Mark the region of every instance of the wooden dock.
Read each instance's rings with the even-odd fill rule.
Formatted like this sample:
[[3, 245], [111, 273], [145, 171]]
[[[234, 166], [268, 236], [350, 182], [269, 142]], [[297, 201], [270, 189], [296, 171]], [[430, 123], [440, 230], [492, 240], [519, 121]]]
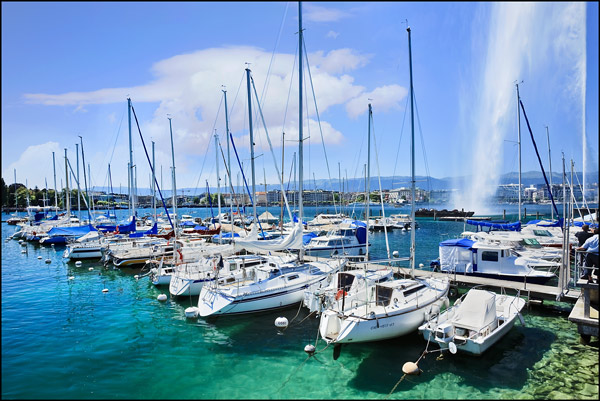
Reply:
[[577, 284], [583, 288], [583, 294], [578, 299], [568, 318], [572, 322], [577, 324], [582, 344], [588, 344], [591, 336], [599, 337], [599, 313], [598, 309], [599, 301], [599, 283], [589, 283], [585, 280], [580, 279]]

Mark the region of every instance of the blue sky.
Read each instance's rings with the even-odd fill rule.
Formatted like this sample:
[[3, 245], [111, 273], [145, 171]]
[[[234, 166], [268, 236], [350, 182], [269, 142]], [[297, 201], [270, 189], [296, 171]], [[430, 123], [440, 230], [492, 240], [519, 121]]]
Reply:
[[[521, 81], [520, 92], [543, 162], [548, 169], [547, 125], [550, 137], [553, 171], [561, 169], [561, 153], [581, 172], [585, 159], [587, 172], [598, 168], [598, 3], [304, 2], [303, 25], [319, 118], [316, 114], [307, 70], [304, 74], [306, 86], [304, 136], [304, 179], [336, 177], [361, 178], [366, 161], [367, 105], [373, 103], [374, 125], [371, 159], [371, 176], [410, 175], [410, 110], [406, 110], [409, 85], [407, 19], [412, 31], [413, 78], [415, 93], [416, 174], [440, 178], [474, 174], [473, 186], [462, 191], [470, 198], [486, 196], [501, 173], [518, 170], [517, 145], [516, 80]], [[294, 2], [2, 2], [2, 178], [12, 184], [16, 167], [18, 183], [28, 181], [28, 186], [53, 186], [52, 151], [56, 154], [58, 187], [64, 178], [64, 147], [75, 168], [75, 144], [83, 137], [86, 162], [90, 164], [93, 185], [105, 186], [110, 161], [113, 185], [127, 187], [128, 137], [126, 96], [131, 97], [147, 146], [155, 140], [158, 174], [162, 165], [163, 185], [168, 190], [171, 160], [168, 115], [172, 117], [178, 188], [216, 186], [214, 128], [224, 145], [225, 119], [222, 103], [222, 85], [226, 86], [231, 130], [246, 171], [250, 165], [245, 64], [249, 61], [277, 162], [281, 160], [281, 131], [285, 121], [285, 178], [289, 175], [293, 151], [298, 153], [298, 73], [294, 65], [298, 39], [298, 3]], [[275, 184], [277, 174], [261, 121], [254, 115], [256, 182]], [[521, 121], [522, 171], [539, 171], [539, 165], [523, 117]], [[134, 162], [138, 167], [138, 187], [148, 187], [150, 171], [134, 124]], [[234, 185], [240, 168], [233, 166]]]

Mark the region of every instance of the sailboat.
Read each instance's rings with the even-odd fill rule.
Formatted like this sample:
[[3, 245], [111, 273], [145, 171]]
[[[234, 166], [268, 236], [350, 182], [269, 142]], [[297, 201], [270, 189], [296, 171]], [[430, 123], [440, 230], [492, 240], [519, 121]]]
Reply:
[[[240, 239], [233, 244], [236, 249], [256, 252], [283, 251], [289, 249], [299, 249], [298, 259], [291, 262], [280, 256], [264, 256], [269, 259], [268, 264], [252, 267], [240, 278], [212, 281], [203, 285], [198, 300], [198, 314], [203, 317], [221, 315], [252, 313], [282, 308], [302, 302], [305, 289], [313, 290], [327, 285], [333, 274], [343, 268], [347, 262], [345, 259], [332, 260], [327, 262], [305, 262], [302, 246], [303, 234], [303, 213], [302, 200], [303, 182], [302, 131], [303, 126], [302, 103], [302, 50], [303, 40], [301, 3], [299, 3], [299, 94], [300, 98], [299, 107], [299, 156], [299, 219], [289, 235], [272, 240], [258, 240], [256, 202], [251, 198], [253, 206], [253, 227], [247, 238]], [[255, 195], [254, 159], [251, 101], [251, 80], [250, 69], [246, 68], [248, 96], [248, 107], [252, 176], [252, 191]], [[285, 203], [291, 218], [287, 199], [283, 193]], [[258, 104], [261, 117], [260, 102]], [[283, 181], [280, 182], [283, 191]], [[257, 99], [256, 88], [254, 92]]]
[[[368, 283], [365, 289], [347, 302], [336, 303], [322, 313], [319, 324], [320, 337], [329, 344], [334, 344], [338, 346], [334, 352], [334, 359], [339, 353], [339, 345], [346, 343], [377, 341], [404, 335], [414, 331], [425, 321], [425, 317], [448, 302], [449, 279], [437, 279], [432, 277], [423, 279], [407, 278], [375, 283]], [[409, 50], [412, 139], [411, 143], [412, 183], [411, 220], [412, 220], [410, 257], [412, 270], [414, 273], [415, 253], [414, 207], [415, 192], [414, 131], [412, 68], [410, 40], [410, 27], [408, 27]], [[369, 122], [372, 117], [372, 109], [369, 103]], [[342, 290], [341, 297], [344, 302], [345, 294]], [[370, 142], [370, 123], [369, 125], [369, 144]], [[370, 146], [368, 156], [370, 165]]]

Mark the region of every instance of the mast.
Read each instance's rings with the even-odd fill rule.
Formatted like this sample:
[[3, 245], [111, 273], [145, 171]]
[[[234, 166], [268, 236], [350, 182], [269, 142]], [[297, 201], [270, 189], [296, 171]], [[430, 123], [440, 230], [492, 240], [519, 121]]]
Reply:
[[[88, 166], [88, 174], [86, 175], [84, 150], [82, 136], [79, 136], [81, 145], [82, 158], [82, 162], [84, 178], [84, 185], [85, 195], [88, 199], [88, 216], [91, 222], [91, 217], [89, 211], [90, 207], [93, 207], [93, 202], [89, 202], [90, 197], [89, 199], [87, 180], [87, 175], [89, 175], [90, 177], [90, 185], [91, 187], [91, 174], [89, 174], [89, 163]], [[79, 181], [79, 176], [78, 179]]]
[[170, 135], [172, 155], [172, 184], [173, 192], [172, 196], [173, 210], [175, 221], [175, 230], [176, 232], [178, 218], [177, 213], [177, 196], [176, 181], [175, 166], [174, 149], [172, 129], [171, 117], [168, 117], [170, 129]]
[[[299, 204], [299, 222], [303, 230], [303, 106], [302, 93], [303, 75], [302, 77], [303, 69], [303, 57], [302, 53], [303, 43], [302, 16], [302, 11], [301, 2], [298, 3], [299, 37], [299, 115], [299, 151], [298, 155], [299, 159], [299, 190], [298, 194], [299, 196], [298, 200]], [[299, 254], [299, 259], [302, 263], [304, 255], [304, 249], [301, 247]]]
[[518, 179], [518, 216], [519, 222], [521, 219], [521, 210], [522, 206], [521, 189], [521, 140], [520, 117], [520, 112], [519, 105], [520, 101], [519, 88], [518, 83], [515, 83], [516, 87], [517, 95], [517, 101], [518, 123], [518, 164], [519, 168]]
[[[77, 165], [76, 172], [76, 178], [78, 183], [79, 181], [79, 144], [75, 144], [76, 146], [76, 161]], [[78, 189], [77, 194], [78, 194], [77, 198], [78, 216], [79, 221], [81, 221], [80, 196], [81, 198], [80, 190], [78, 184]]]
[[[284, 180], [284, 159], [285, 137], [285, 132], [282, 131], [282, 156], [281, 167], [282, 165], [281, 172], [281, 181], [283, 184]], [[283, 233], [283, 227], [284, 199], [283, 195], [284, 197], [283, 188], [281, 193], [280, 200], [281, 205], [280, 222], [280, 229], [282, 235]]]
[[[218, 142], [218, 136], [215, 128], [215, 136], [214, 134], [215, 142], [216, 167], [217, 184], [218, 206], [218, 217], [219, 225], [221, 228], [221, 197], [220, 186], [219, 165]], [[219, 243], [222, 244], [222, 230], [219, 230]], [[216, 228], [216, 222], [215, 225]], [[232, 236], [233, 239], [233, 233]]]
[[414, 98], [413, 87], [412, 64], [411, 41], [411, 31], [410, 27], [407, 27], [409, 47], [409, 61], [410, 83], [410, 92], [411, 114], [411, 239], [410, 256], [411, 274], [414, 279], [415, 255], [415, 183], [415, 162], [414, 125], [414, 104], [413, 106]]
[[[58, 200], [57, 189], [56, 178], [55, 159], [55, 152], [52, 152], [53, 165], [54, 183], [55, 195], [55, 207], [56, 207], [55, 212], [57, 215], [58, 209]], [[15, 184], [16, 182], [16, 176], [15, 177]], [[16, 175], [16, 170], [15, 169], [15, 173]]]
[[68, 165], [67, 152], [67, 148], [65, 148], [65, 164], [66, 184], [66, 192], [65, 197], [66, 195], [66, 201], [67, 219], [70, 219], [71, 214], [70, 199], [69, 186], [68, 181], [69, 183], [68, 176]]
[[152, 193], [152, 197], [153, 219], [155, 224], [157, 222], [156, 209], [156, 185], [155, 180], [156, 182], [155, 175], [155, 143], [156, 142], [152, 141]]
[[16, 172], [16, 167], [14, 170], [14, 180], [15, 186], [14, 184], [15, 198], [15, 215], [17, 214], [18, 208], [18, 202], [17, 189]]
[[128, 111], [129, 133], [129, 155], [130, 153], [129, 162], [129, 169], [128, 173], [130, 186], [129, 191], [129, 195], [131, 206], [131, 216], [135, 216], [135, 199], [133, 189], [133, 167], [134, 169], [133, 160], [132, 135], [131, 122], [131, 100], [132, 99], [128, 98]]
[[[226, 129], [227, 149], [227, 163], [229, 167], [230, 171], [231, 171], [230, 149], [229, 132], [228, 108], [227, 103], [226, 90], [222, 90], [224, 94], [225, 112]], [[231, 234], [231, 238], [233, 241], [233, 231], [234, 233], [233, 224], [233, 192], [231, 192], [230, 201], [230, 212]], [[229, 174], [229, 187], [233, 187], [231, 180], [231, 174]], [[226, 178], [227, 181], [227, 175]]]
[[[549, 194], [551, 197], [552, 193], [552, 168], [551, 159], [550, 144], [548, 126], [545, 126], [547, 134], [548, 152], [549, 165], [550, 173], [550, 183]], [[551, 218], [553, 221], [554, 217], [554, 211], [552, 207], [551, 209]]]
[[252, 201], [253, 213], [253, 223], [257, 225], [256, 202], [255, 175], [254, 145], [253, 130], [252, 122], [251, 97], [250, 74], [250, 69], [246, 68], [247, 85], [248, 101], [249, 132], [250, 137], [251, 163], [251, 171], [252, 191], [253, 203]]
[[371, 126], [372, 110], [372, 106], [370, 102], [368, 105], [368, 140], [367, 144], [368, 149], [367, 153], [368, 157], [367, 168], [366, 193], [366, 232], [366, 261], [370, 260], [369, 259], [369, 229], [370, 207], [370, 148]]

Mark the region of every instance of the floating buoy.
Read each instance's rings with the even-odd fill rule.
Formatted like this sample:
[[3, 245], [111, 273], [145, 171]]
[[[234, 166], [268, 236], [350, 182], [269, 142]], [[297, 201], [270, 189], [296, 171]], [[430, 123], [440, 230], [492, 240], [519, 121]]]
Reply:
[[447, 310], [448, 307], [449, 308], [450, 305], [449, 300], [446, 296], [444, 299], [444, 302], [443, 303]]
[[420, 370], [417, 364], [412, 362], [407, 362], [403, 365], [402, 369], [403, 373], [410, 375], [418, 375], [420, 374]]
[[19, 244], [23, 244], [24, 241], [22, 239], [18, 241]]
[[101, 291], [104, 293], [108, 292], [109, 290], [106, 288], [105, 288]]
[[310, 344], [309, 344], [304, 347], [304, 351], [310, 356], [312, 356], [315, 352], [316, 350], [314, 345]]
[[449, 349], [452, 354], [456, 354], [457, 350], [456, 344], [454, 342], [450, 342], [449, 345]]
[[275, 326], [280, 329], [283, 329], [287, 328], [288, 324], [288, 319], [284, 317], [278, 317], [275, 321]]
[[23, 250], [22, 248], [21, 253], [27, 253], [27, 252], [24, 248]]
[[39, 260], [43, 259], [42, 258], [42, 256], [40, 255], [36, 258]]
[[51, 246], [54, 247], [56, 245], [53, 243], [51, 243]]
[[423, 268], [424, 266], [423, 262], [422, 264], [421, 262], [419, 265], [419, 268]]
[[26, 246], [28, 244], [25, 242], [21, 242], [22, 247], [23, 246]]
[[167, 300], [167, 295], [165, 294], [159, 294], [157, 298], [157, 300], [163, 302]]
[[393, 257], [397, 258], [399, 257], [399, 253], [396, 249], [396, 251], [393, 251], [392, 256], [393, 254]]
[[198, 316], [199, 311], [197, 307], [189, 307], [185, 309], [185, 316], [188, 318], [194, 318]]
[[49, 258], [45, 260], [45, 263], [49, 264], [50, 262], [51, 264], [51, 258], [50, 260]]
[[74, 280], [75, 277], [73, 276], [69, 276], [68, 280], [69, 279], [70, 280]]
[[92, 271], [95, 269], [92, 267], [91, 267], [87, 270]]
[[82, 263], [81, 261], [77, 261], [76, 260], [75, 265], [79, 267], [80, 265], [81, 267]]
[[134, 275], [134, 277], [137, 281], [139, 279], [139, 275], [135, 274], [137, 275]]

